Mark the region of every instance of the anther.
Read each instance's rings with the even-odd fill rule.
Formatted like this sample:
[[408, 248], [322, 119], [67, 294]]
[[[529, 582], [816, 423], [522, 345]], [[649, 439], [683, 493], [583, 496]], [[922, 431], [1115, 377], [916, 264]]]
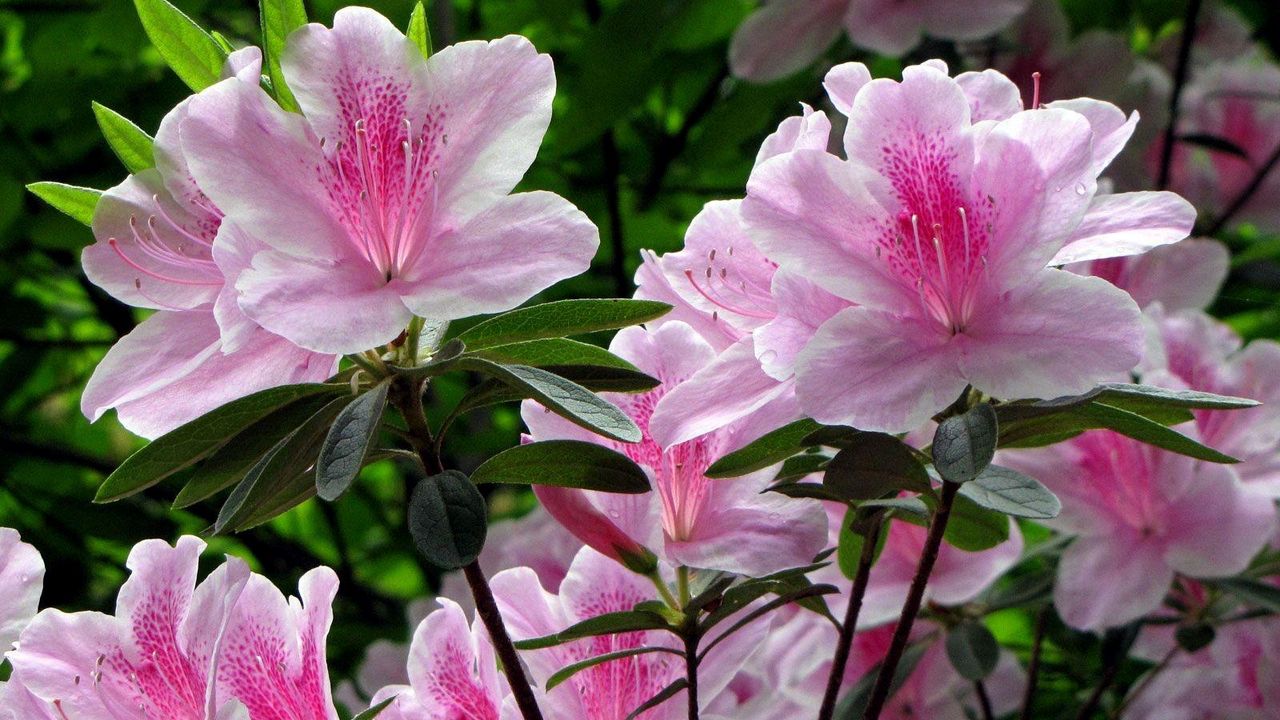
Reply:
[[1032, 73], [1033, 87], [1033, 92], [1032, 109], [1040, 109], [1040, 85], [1041, 73], [1037, 71]]

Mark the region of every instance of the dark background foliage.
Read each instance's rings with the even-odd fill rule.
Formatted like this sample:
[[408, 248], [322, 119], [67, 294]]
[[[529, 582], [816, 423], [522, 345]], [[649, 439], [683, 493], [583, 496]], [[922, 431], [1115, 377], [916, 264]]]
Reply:
[[[166, 486], [105, 507], [89, 502], [100, 479], [141, 443], [109, 417], [91, 426], [79, 412], [79, 391], [103, 352], [141, 317], [86, 282], [77, 259], [92, 234], [24, 192], [27, 182], [50, 180], [100, 188], [116, 185], [125, 174], [97, 130], [89, 101], [98, 101], [154, 132], [162, 116], [189, 92], [150, 46], [129, 0], [0, 0], [0, 525], [16, 527], [42, 551], [49, 567], [44, 604], [70, 609], [110, 608], [129, 547], [139, 539], [203, 531], [217, 512], [214, 503], [171, 512]], [[802, 100], [819, 105], [821, 66], [772, 85], [755, 86], [728, 79], [725, 57], [729, 36], [756, 3], [749, 0], [453, 0], [438, 0], [429, 12], [436, 47], [464, 39], [522, 33], [555, 58], [559, 87], [552, 126], [524, 187], [554, 190], [584, 209], [601, 228], [602, 246], [590, 273], [555, 287], [544, 298], [630, 295], [640, 249], [676, 250], [689, 220], [707, 200], [739, 196], [761, 139]], [[355, 490], [333, 505], [312, 501], [265, 526], [234, 537], [212, 539], [214, 550], [242, 555], [288, 590], [302, 572], [322, 562], [338, 569], [344, 583], [329, 648], [337, 680], [355, 666], [365, 645], [379, 637], [405, 638], [403, 607], [439, 582], [419, 566], [404, 530], [402, 473], [386, 461], [368, 469]], [[1230, 240], [1238, 257], [1227, 289], [1214, 309], [1247, 337], [1280, 336], [1280, 239], [1245, 230]], [[1140, 43], [1177, 31], [1183, 3], [1166, 0], [1066, 0], [1074, 33], [1100, 26], [1125, 33]], [[471, 415], [450, 437], [448, 466], [466, 468], [518, 439], [519, 421], [514, 407]], [[257, 42], [257, 5], [247, 0], [182, 0], [176, 3], [203, 24], [237, 41]], [[1269, 0], [1234, 2], [1273, 50], [1280, 45], [1280, 13]], [[895, 75], [902, 62], [859, 55], [843, 40], [829, 58], [867, 60], [877, 75]], [[529, 507], [529, 496], [508, 492], [490, 498], [493, 516], [515, 515]], [[409, 0], [368, 1], [402, 26], [411, 12]], [[1024, 646], [1029, 642], [1031, 618], [1013, 618], [1000, 634]], [[343, 1], [311, 0], [312, 19], [327, 23]], [[456, 400], [463, 386], [444, 383], [435, 390], [439, 404]], [[1082, 636], [1057, 644], [1067, 654], [1090, 649]], [[1086, 678], [1092, 666], [1049, 657]], [[926, 47], [916, 57], [951, 49]]]

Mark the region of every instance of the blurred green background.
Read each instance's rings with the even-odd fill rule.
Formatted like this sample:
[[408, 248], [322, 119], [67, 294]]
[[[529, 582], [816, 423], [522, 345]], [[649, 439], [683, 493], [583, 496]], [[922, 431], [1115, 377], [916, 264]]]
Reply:
[[[89, 101], [99, 101], [153, 133], [163, 115], [189, 92], [150, 47], [129, 0], [0, 0], [0, 525], [16, 527], [43, 552], [49, 568], [43, 603], [69, 609], [111, 607], [129, 547], [139, 539], [203, 531], [216, 513], [216, 503], [176, 512], [167, 507], [174, 491], [164, 486], [107, 507], [90, 504], [96, 485], [140, 443], [109, 417], [91, 426], [79, 412], [79, 391], [105, 349], [141, 317], [88, 283], [79, 269], [78, 254], [92, 239], [89, 231], [25, 193], [25, 184], [42, 179], [106, 189], [124, 178], [124, 171], [98, 133]], [[821, 103], [820, 67], [765, 87], [729, 80], [725, 58], [731, 32], [756, 4], [747, 0], [440, 0], [429, 11], [436, 48], [463, 39], [522, 33], [555, 59], [559, 84], [553, 124], [524, 187], [553, 190], [580, 206], [601, 228], [602, 246], [590, 273], [551, 289], [544, 298], [629, 295], [640, 248], [677, 249], [686, 225], [706, 200], [740, 196], [761, 139], [802, 101]], [[365, 480], [333, 506], [312, 501], [263, 527], [212, 544], [250, 559], [287, 591], [308, 568], [324, 563], [337, 568], [344, 582], [330, 647], [336, 681], [353, 668], [366, 644], [379, 637], [404, 638], [404, 603], [425, 594], [438, 582], [419, 567], [403, 527], [403, 479], [397, 467], [384, 463], [367, 469]], [[1280, 335], [1280, 240], [1245, 229], [1231, 241], [1238, 258], [1227, 291], [1214, 309], [1249, 337]], [[1075, 32], [1103, 26], [1143, 42], [1177, 30], [1183, 4], [1164, 0], [1070, 1], [1065, 4]], [[449, 439], [450, 465], [466, 469], [518, 439], [519, 421], [514, 407], [470, 415]], [[237, 41], [257, 42], [257, 4], [246, 0], [177, 1], [200, 23]], [[1259, 38], [1275, 49], [1280, 38], [1280, 12], [1267, 0], [1232, 3], [1254, 22]], [[902, 63], [858, 54], [843, 39], [829, 58], [868, 60], [878, 75], [894, 75]], [[529, 498], [515, 493], [491, 498], [495, 516], [516, 514], [529, 506]], [[403, 27], [411, 10], [408, 0], [368, 2]], [[309, 1], [312, 18], [327, 23], [342, 1]], [[436, 390], [438, 403], [455, 401], [464, 388], [445, 383]]]

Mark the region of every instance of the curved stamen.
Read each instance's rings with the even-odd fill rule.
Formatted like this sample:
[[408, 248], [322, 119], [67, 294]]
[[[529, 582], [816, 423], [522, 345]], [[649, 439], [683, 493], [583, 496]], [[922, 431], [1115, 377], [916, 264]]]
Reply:
[[196, 286], [221, 286], [223, 281], [203, 280], [192, 280], [182, 279], [166, 275], [150, 269], [132, 260], [124, 251], [116, 238], [109, 238], [108, 244], [125, 263], [146, 275], [162, 281], [181, 285]]
[[[703, 297], [715, 305], [729, 312], [745, 317], [769, 320], [773, 318], [771, 314], [743, 309], [729, 304], [722, 298], [714, 296], [701, 286], [694, 278], [693, 270], [686, 270], [685, 275], [694, 289]], [[706, 274], [709, 281], [713, 276], [709, 267]]]

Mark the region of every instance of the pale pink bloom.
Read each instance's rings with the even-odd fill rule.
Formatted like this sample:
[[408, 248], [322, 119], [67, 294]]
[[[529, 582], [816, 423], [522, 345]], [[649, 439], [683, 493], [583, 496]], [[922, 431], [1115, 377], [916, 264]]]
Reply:
[[[518, 568], [501, 572], [492, 578], [493, 591], [513, 638], [519, 640], [554, 634], [580, 621], [606, 613], [631, 610], [638, 603], [658, 599], [652, 581], [626, 570], [591, 548], [583, 548], [575, 559], [557, 594], [546, 591], [530, 569]], [[685, 674], [685, 662], [680, 655], [659, 652], [618, 659], [589, 668], [549, 691], [541, 703], [546, 717], [558, 720], [624, 720], [631, 711]], [[593, 637], [542, 650], [522, 653], [534, 680], [541, 685], [560, 668], [588, 658], [620, 650], [656, 646], [682, 650], [682, 642], [672, 634], [659, 631], [639, 631]], [[699, 669], [699, 700], [704, 711], [723, 704], [730, 698], [721, 698], [733, 677], [764, 639], [770, 623], [767, 619], [747, 625], [709, 652]], [[640, 716], [644, 720], [675, 720], [688, 716], [683, 692]], [[713, 642], [720, 631], [716, 629], [703, 642]]]
[[1134, 698], [1124, 716], [1133, 720], [1246, 720], [1280, 715], [1280, 644], [1280, 623], [1273, 617], [1217, 626], [1215, 639], [1210, 645], [1194, 653], [1181, 652]]
[[994, 0], [978, 3], [958, 3], [948, 0], [766, 0], [763, 6], [744, 21], [735, 34], [730, 47], [730, 65], [735, 76], [758, 82], [774, 80], [790, 75], [810, 65], [822, 55], [844, 31], [854, 45], [888, 55], [902, 56], [915, 47], [924, 36], [955, 40], [974, 40], [995, 34], [1026, 9], [1029, 0]]
[[1195, 390], [1258, 400], [1261, 406], [1238, 410], [1195, 410], [1196, 430], [1205, 443], [1242, 461], [1232, 468], [1251, 489], [1280, 498], [1280, 468], [1275, 460], [1280, 453], [1280, 373], [1280, 343], [1261, 338], [1245, 345], [1229, 326], [1198, 310], [1166, 312], [1158, 306], [1148, 310], [1147, 315], [1155, 330], [1154, 346], [1148, 353], [1142, 369], [1144, 382], [1164, 387]]
[[313, 23], [291, 34], [282, 59], [285, 78], [303, 113], [285, 112], [258, 86], [225, 81], [198, 95], [182, 128], [182, 143], [200, 187], [226, 215], [218, 241], [243, 260], [230, 276], [241, 309], [264, 327], [318, 352], [346, 353], [365, 350], [394, 340], [413, 315], [445, 320], [510, 309], [555, 282], [586, 270], [599, 240], [595, 226], [564, 198], [545, 192], [509, 194], [531, 164], [550, 119], [555, 82], [551, 59], [521, 37], [459, 43], [424, 59], [417, 47], [380, 14], [365, 8], [345, 8], [336, 13], [333, 30]]
[[93, 612], [68, 614], [52, 609], [41, 612], [22, 634], [18, 649], [8, 655], [15, 672], [9, 689], [19, 685], [57, 718], [81, 720], [208, 720], [239, 717], [249, 720], [284, 720], [301, 717], [318, 720], [337, 720], [329, 694], [324, 647], [337, 580], [326, 567], [305, 574], [300, 583], [302, 602], [288, 601], [263, 577], [252, 574], [242, 561], [231, 558], [197, 586], [198, 559], [205, 543], [187, 535], [172, 547], [159, 540], [142, 541], [132, 550], [127, 565], [133, 573], [120, 590], [115, 617]]
[[365, 650], [363, 659], [356, 671], [355, 678], [339, 681], [334, 691], [335, 699], [349, 710], [354, 710], [368, 706], [369, 700], [379, 690], [390, 685], [407, 686], [409, 682], [407, 667], [411, 640], [419, 625], [437, 606], [435, 599], [420, 598], [409, 603], [404, 611], [409, 631], [404, 642], [381, 639], [374, 641]]
[[[766, 256], [854, 305], [826, 321], [796, 359], [796, 392], [802, 411], [820, 422], [893, 432], [912, 430], [955, 399], [968, 384], [999, 398], [1051, 397], [1090, 389], [1100, 379], [1128, 370], [1141, 358], [1142, 336], [1138, 308], [1126, 294], [1104, 281], [1054, 269], [1055, 265], [1138, 253], [1187, 236], [1195, 210], [1171, 192], [1095, 196], [1098, 176], [1122, 146], [1136, 121], [1109, 104], [1087, 99], [1057, 102], [1044, 109], [1006, 113], [1017, 88], [994, 71], [951, 79], [936, 62], [905, 69], [902, 83], [880, 78], [860, 86], [852, 102], [844, 142], [848, 161], [824, 152], [797, 150], [764, 162], [752, 173], [742, 211], [749, 233]], [[999, 102], [979, 120], [972, 121], [974, 102], [994, 98]]]
[[776, 426], [778, 417], [764, 409], [716, 431], [664, 448], [655, 441], [649, 428], [654, 408], [663, 397], [716, 357], [713, 348], [689, 326], [672, 321], [653, 329], [627, 328], [616, 334], [610, 349], [664, 384], [641, 394], [607, 394], [608, 399], [629, 415], [645, 434], [640, 443], [628, 444], [604, 440], [527, 400], [521, 412], [533, 440], [568, 438], [605, 444], [631, 457], [647, 471], [652, 487], [651, 493], [628, 495], [539, 486], [534, 489], [549, 512], [581, 540], [606, 555], [624, 561], [646, 548], [673, 564], [759, 576], [808, 563], [826, 542], [826, 519], [818, 504], [759, 492], [771, 482], [773, 468], [734, 479], [710, 479], [703, 474], [712, 462]]
[[1094, 260], [1070, 265], [1067, 269], [1082, 274], [1100, 277], [1129, 293], [1138, 305], [1144, 309], [1157, 302], [1167, 311], [1176, 311], [1189, 309], [1202, 310], [1208, 307], [1216, 297], [1226, 279], [1229, 270], [1230, 254], [1223, 242], [1207, 238], [1190, 238], [1185, 240], [1156, 248], [1142, 255]]
[[464, 610], [450, 600], [439, 598], [440, 608], [430, 613], [415, 630], [409, 654], [407, 670], [408, 684], [386, 686], [374, 694], [373, 705], [395, 696], [394, 701], [379, 717], [389, 720], [436, 720], [456, 718], [470, 720], [496, 720], [519, 717], [505, 679], [500, 672], [488, 634], [478, 618], [469, 625]]
[[1158, 610], [1176, 573], [1198, 578], [1225, 577], [1243, 571], [1276, 531], [1276, 511], [1271, 500], [1246, 488], [1229, 466], [1203, 462], [1149, 446], [1110, 431], [1090, 431], [1072, 440], [1044, 449], [1008, 452], [1002, 461], [1040, 480], [1060, 497], [1063, 507], [1060, 517], [1045, 523], [1076, 538], [1062, 554], [1053, 601], [1064, 622], [1079, 629], [1096, 630], [1121, 625]]
[[[220, 266], [223, 249], [214, 245], [223, 215], [191, 178], [179, 131], [194, 102], [188, 98], [162, 119], [154, 147], [156, 167], [139, 172], [104, 193], [94, 214], [93, 227], [97, 241], [83, 251], [82, 260], [87, 277], [125, 304], [159, 310], [111, 348], [88, 382], [81, 400], [82, 412], [93, 421], [114, 406], [121, 424], [140, 436], [154, 438], [231, 400], [277, 385], [325, 380], [336, 368], [336, 358], [307, 351], [255, 324], [238, 311]], [[226, 83], [259, 83], [261, 57], [257, 48], [247, 48], [229, 57]]]
[[0, 657], [9, 650], [20, 634], [37, 612], [45, 573], [45, 565], [38, 551], [32, 545], [22, 542], [17, 530], [0, 527]]

